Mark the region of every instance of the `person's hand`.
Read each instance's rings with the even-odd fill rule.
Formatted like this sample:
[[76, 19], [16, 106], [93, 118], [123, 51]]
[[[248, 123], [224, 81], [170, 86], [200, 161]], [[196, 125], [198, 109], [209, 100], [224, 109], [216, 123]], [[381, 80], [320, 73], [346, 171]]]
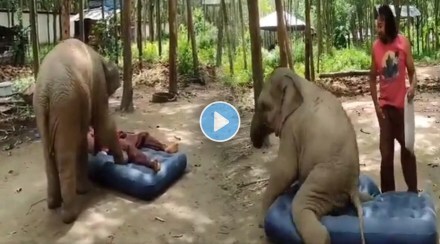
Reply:
[[410, 86], [407, 91], [407, 97], [409, 102], [413, 100], [415, 94], [415, 90], [413, 86]]

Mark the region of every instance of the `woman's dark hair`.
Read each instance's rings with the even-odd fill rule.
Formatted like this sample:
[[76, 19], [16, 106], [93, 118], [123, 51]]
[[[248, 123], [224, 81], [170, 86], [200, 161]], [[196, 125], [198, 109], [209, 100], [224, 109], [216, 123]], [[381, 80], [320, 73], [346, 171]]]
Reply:
[[384, 19], [385, 23], [385, 33], [391, 42], [392, 41], [396, 38], [398, 34], [398, 30], [396, 20], [394, 15], [389, 5], [387, 4], [382, 4], [378, 9], [378, 17], [382, 17]]

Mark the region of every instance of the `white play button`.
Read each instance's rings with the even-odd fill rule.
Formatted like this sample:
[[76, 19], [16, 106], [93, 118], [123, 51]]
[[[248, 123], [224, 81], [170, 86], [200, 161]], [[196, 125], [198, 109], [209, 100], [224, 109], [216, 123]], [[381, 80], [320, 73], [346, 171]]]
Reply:
[[206, 106], [203, 110], [200, 116], [200, 127], [203, 134], [209, 139], [215, 142], [225, 142], [231, 140], [237, 133], [240, 127], [240, 116], [236, 108], [230, 104], [226, 102], [220, 101], [216, 101]]
[[215, 132], [221, 129], [225, 126], [229, 124], [229, 120], [227, 119], [223, 116], [217, 112], [214, 112], [214, 132]]

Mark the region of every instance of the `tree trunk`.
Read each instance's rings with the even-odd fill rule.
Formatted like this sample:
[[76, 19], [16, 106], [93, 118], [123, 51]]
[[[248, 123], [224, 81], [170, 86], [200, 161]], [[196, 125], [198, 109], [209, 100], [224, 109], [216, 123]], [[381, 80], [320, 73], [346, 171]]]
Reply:
[[393, 0], [393, 4], [395, 9], [396, 21], [397, 27], [399, 31], [400, 28], [400, 19], [401, 13], [400, 0]]
[[61, 40], [64, 40], [70, 38], [70, 0], [59, 0], [62, 1], [61, 8], [61, 17], [60, 15], [61, 23]]
[[47, 42], [49, 45], [51, 41], [50, 30], [50, 13], [49, 15], [50, 9], [48, 8], [45, 10], [47, 11], [46, 16], [46, 20], [47, 36]]
[[38, 31], [38, 27], [36, 9], [36, 0], [31, 0], [30, 3], [30, 11], [29, 9], [30, 14], [29, 16], [30, 26], [31, 30], [30, 31], [32, 45], [33, 55], [33, 70], [34, 78], [36, 79], [38, 74], [39, 68], [39, 48]]
[[197, 52], [197, 47], [195, 33], [193, 22], [192, 13], [192, 7], [191, 0], [187, 0], [186, 2], [187, 12], [187, 18], [188, 32], [190, 36], [192, 51], [193, 62], [194, 74], [199, 77], [199, 62]]
[[217, 35], [217, 40], [216, 59], [216, 67], [220, 67], [222, 63], [223, 45], [223, 35], [224, 31], [223, 18], [223, 14], [221, 9], [220, 8], [217, 22], [217, 30], [218, 28]]
[[85, 42], [84, 24], [84, 0], [79, 0], [79, 30], [80, 40], [84, 42]]
[[243, 61], [244, 69], [247, 70], [247, 50], [245, 36], [245, 29], [243, 17], [243, 11], [242, 2], [241, 0], [238, 2], [239, 14], [241, 26], [241, 33], [242, 45], [243, 57]]
[[277, 30], [278, 42], [280, 53], [280, 66], [284, 67], [288, 67], [288, 60], [286, 47], [287, 43], [287, 38], [285, 29], [286, 29], [285, 23], [285, 19], [282, 0], [275, 0], [276, 9], [277, 15]]
[[173, 94], [177, 94], [177, 44], [178, 46], [177, 39], [177, 25], [176, 21], [177, 13], [177, 0], [169, 0], [168, 3], [169, 26], [169, 34], [170, 32], [169, 39], [169, 93]]
[[260, 94], [263, 86], [264, 80], [264, 76], [262, 60], [261, 43], [260, 33], [259, 16], [259, 10], [258, 1], [252, 0], [247, 0], [247, 4], [249, 16], [248, 18], [249, 24], [250, 39], [251, 49], [252, 71], [253, 82], [254, 98], [254, 105], [256, 109], [258, 97]]
[[[440, 45], [440, 40], [438, 31], [439, 15], [440, 10], [439, 7], [440, 7], [439, 0], [434, 0], [434, 28], [435, 44], [435, 48], [438, 49], [439, 49]], [[420, 23], [419, 18], [421, 17], [416, 17], [417, 21], [417, 30], [419, 30]], [[416, 4], [416, 6], [420, 6], [419, 3], [419, 1], [417, 1]], [[417, 33], [417, 38], [419, 39], [419, 35]], [[419, 44], [419, 40], [417, 41]]]
[[161, 9], [160, 4], [161, 0], [156, 0], [156, 30], [157, 34], [158, 46], [159, 56], [162, 56], [162, 51], [161, 30]]
[[103, 21], [105, 18], [105, 11], [104, 7], [105, 3], [105, 0], [101, 0], [101, 16]]
[[[119, 50], [119, 46], [118, 39], [121, 38], [122, 32], [122, 18], [123, 12], [120, 13], [121, 19], [121, 26], [120, 30], [119, 27], [117, 23], [117, 10], [116, 8], [117, 4], [117, 0], [113, 0], [113, 3], [115, 7], [113, 10], [113, 16], [115, 25], [114, 26], [114, 40], [115, 54], [116, 54], [114, 58], [117, 65], [119, 62], [119, 55], [120, 51]], [[122, 12], [122, 6], [125, 1], [126, 0], [119, 0]], [[131, 37], [127, 37], [130, 38], [131, 41]]]
[[139, 68], [142, 68], [142, 55], [143, 57], [142, 38], [142, 2], [141, 0], [137, 0], [137, 42], [138, 52], [139, 64]]
[[[287, 28], [284, 28], [285, 38], [286, 36], [285, 46], [287, 55], [288, 65], [292, 70], [294, 69], [292, 55], [291, 49], [291, 45], [290, 38], [288, 33]], [[287, 19], [285, 15], [285, 23], [287, 23]]]
[[[10, 13], [11, 12], [7, 11], [7, 17], [8, 27], [11, 27], [11, 23], [9, 22], [11, 22], [11, 18]], [[8, 4], [10, 3], [9, 1]], [[13, 20], [13, 15], [12, 18]]]
[[311, 48], [310, 46], [311, 42], [311, 35], [310, 22], [311, 24], [310, 17], [310, 0], [305, 0], [305, 21], [306, 25], [305, 32], [305, 61], [304, 66], [305, 64], [305, 79], [310, 80], [311, 80], [311, 65], [310, 60], [311, 52], [310, 54]]
[[57, 29], [58, 31], [57, 24], [57, 12], [59, 15], [59, 0], [54, 0], [53, 3], [53, 13], [52, 17], [53, 21], [53, 44], [56, 44], [58, 39], [57, 34]]
[[154, 21], [154, 9], [155, 5], [154, 0], [149, 0], [148, 14], [149, 20], [148, 19], [149, 33], [149, 38], [150, 42], [153, 42], [155, 40]]
[[229, 30], [227, 29], [229, 25], [228, 22], [227, 10], [225, 0], [221, 0], [221, 6], [223, 17], [225, 32], [226, 36], [226, 40], [228, 48], [228, 57], [230, 74], [233, 75], [234, 73], [233, 56], [231, 48], [232, 44]]
[[321, 1], [323, 0], [317, 0], [317, 32], [318, 46], [318, 50], [317, 69], [317, 73], [321, 72], [320, 71], [320, 60], [322, 53], [323, 46], [322, 37], [322, 28], [321, 17], [322, 19], [321, 12]]
[[[13, 6], [10, 17], [11, 18], [10, 21], [10, 26], [15, 26], [15, 17], [16, 7], [16, 3], [12, 3]], [[9, 18], [8, 20], [8, 26], [9, 24]], [[8, 13], [9, 15], [9, 10]]]
[[123, 42], [123, 91], [120, 108], [124, 112], [130, 112], [134, 111], [133, 100], [132, 74], [132, 64], [131, 41], [131, 20], [130, 16], [131, 12], [131, 0], [124, 0], [122, 8], [121, 19], [122, 31], [121, 31]]
[[407, 0], [407, 30], [408, 34], [407, 32], [408, 39], [410, 43], [412, 42], [411, 39], [411, 20], [409, 7], [410, 5], [410, 0]]

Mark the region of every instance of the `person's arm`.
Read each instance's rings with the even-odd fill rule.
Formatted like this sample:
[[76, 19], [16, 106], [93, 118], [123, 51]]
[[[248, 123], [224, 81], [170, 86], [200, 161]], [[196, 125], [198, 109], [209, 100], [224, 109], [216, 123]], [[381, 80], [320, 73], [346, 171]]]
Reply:
[[405, 36], [404, 38], [405, 42], [405, 46], [406, 60], [406, 64], [409, 80], [410, 85], [414, 90], [417, 86], [417, 81], [415, 73], [415, 68], [414, 61], [411, 49], [411, 45], [409, 41]]
[[376, 84], [377, 74], [376, 69], [375, 58], [373, 50], [372, 51], [371, 59], [370, 76], [369, 84], [370, 86], [370, 91], [371, 95], [375, 108], [377, 108], [379, 104], [378, 105], [377, 88]]

